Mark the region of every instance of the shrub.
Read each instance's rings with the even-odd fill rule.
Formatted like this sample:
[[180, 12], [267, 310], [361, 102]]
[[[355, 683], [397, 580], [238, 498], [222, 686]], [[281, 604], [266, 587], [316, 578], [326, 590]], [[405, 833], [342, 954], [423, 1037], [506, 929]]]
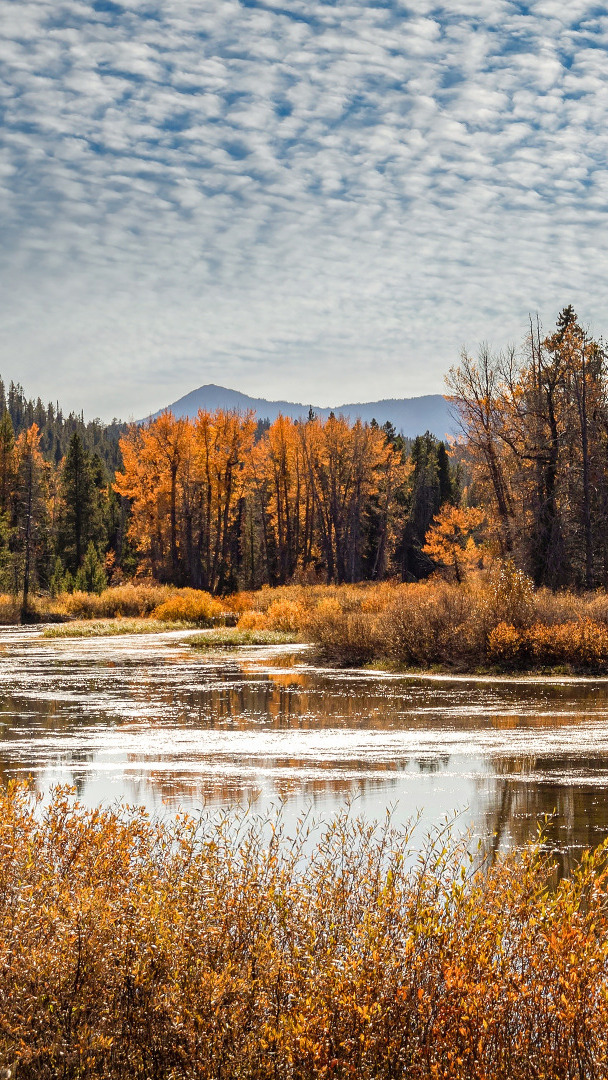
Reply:
[[238, 630], [243, 630], [260, 631], [268, 629], [266, 613], [262, 611], [252, 609], [250, 610], [245, 610], [238, 620], [237, 624]]
[[413, 858], [411, 836], [341, 814], [323, 828], [316, 842], [301, 824], [288, 838], [280, 817], [268, 822], [227, 814], [154, 823], [134, 808], [84, 810], [59, 788], [43, 809], [23, 788], [12, 786], [0, 793], [0, 999], [0, 1068], [16, 1071], [18, 1080], [144, 1080], [319, 1080], [396, 1080], [483, 1080], [591, 1080], [605, 1076], [608, 1047], [608, 854], [606, 845], [584, 856], [574, 876], [552, 888], [553, 865], [538, 847], [517, 852], [476, 870], [463, 846], [442, 835]]
[[10, 625], [18, 622], [20, 614], [20, 605], [18, 600], [15, 596], [6, 594], [0, 594], [0, 625]]
[[464, 587], [437, 581], [413, 586], [401, 591], [395, 600], [386, 610], [384, 616], [384, 629], [388, 652], [397, 660], [410, 664], [455, 663], [469, 662], [483, 655], [485, 640], [483, 620], [476, 604], [475, 594]]
[[530, 650], [534, 659], [541, 664], [553, 664], [570, 663], [577, 667], [597, 669], [605, 666], [608, 661], [608, 628], [588, 620], [577, 623], [570, 623], [548, 627], [536, 624], [528, 633]]
[[491, 630], [488, 636], [488, 656], [491, 661], [510, 668], [518, 668], [525, 662], [529, 654], [528, 645], [525, 632], [502, 621]]
[[516, 568], [510, 559], [499, 564], [490, 574], [481, 592], [480, 601], [485, 610], [484, 614], [491, 626], [503, 622], [518, 627], [530, 626], [535, 620], [535, 596], [533, 582], [524, 572]]
[[335, 662], [352, 665], [364, 663], [379, 655], [381, 650], [382, 636], [380, 632], [378, 616], [366, 611], [344, 610], [336, 598], [328, 597], [319, 601], [309, 613], [305, 624], [304, 633], [307, 638], [317, 644], [327, 658]]
[[305, 612], [303, 605], [296, 600], [282, 599], [276, 599], [268, 608], [266, 614], [266, 623], [268, 629], [286, 632], [295, 632], [300, 630], [304, 622]]
[[209, 625], [223, 614], [222, 604], [206, 592], [192, 589], [182, 589], [179, 593], [166, 600], [153, 610], [152, 617], [162, 622], [172, 622], [183, 621]]
[[534, 622], [549, 626], [568, 623], [577, 621], [589, 614], [588, 603], [585, 597], [568, 592], [559, 592], [555, 593], [546, 588], [541, 588], [534, 594]]
[[501, 622], [488, 636], [488, 656], [490, 660], [499, 663], [508, 668], [519, 667], [523, 665], [556, 666], [567, 664], [579, 669], [603, 670], [608, 663], [608, 627], [586, 620], [548, 626], [537, 623], [527, 629], [519, 629]]
[[68, 615], [79, 618], [106, 618], [119, 616], [136, 617], [143, 617], [150, 614], [158, 605], [179, 591], [171, 587], [152, 585], [130, 584], [104, 589], [100, 595], [81, 591], [61, 595], [58, 599], [64, 612]]

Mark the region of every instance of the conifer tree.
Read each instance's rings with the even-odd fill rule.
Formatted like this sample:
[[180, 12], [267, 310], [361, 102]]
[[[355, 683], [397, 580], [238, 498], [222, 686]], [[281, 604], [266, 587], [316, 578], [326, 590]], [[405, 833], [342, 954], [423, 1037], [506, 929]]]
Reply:
[[39, 447], [40, 435], [35, 423], [18, 438], [16, 445], [17, 464], [14, 507], [16, 568], [22, 596], [22, 619], [28, 616], [29, 596], [33, 586], [40, 576], [40, 571], [48, 545], [46, 503], [46, 484], [48, 467], [43, 460]]
[[79, 432], [75, 431], [71, 437], [68, 452], [63, 463], [61, 482], [62, 506], [60, 516], [58, 543], [64, 564], [71, 573], [75, 574], [81, 566], [90, 542], [100, 540], [103, 530], [101, 495], [96, 479], [93, 461], [85, 449]]
[[106, 586], [107, 580], [103, 565], [94, 544], [90, 540], [81, 566], [78, 571], [75, 578], [75, 587], [86, 592], [101, 593]]

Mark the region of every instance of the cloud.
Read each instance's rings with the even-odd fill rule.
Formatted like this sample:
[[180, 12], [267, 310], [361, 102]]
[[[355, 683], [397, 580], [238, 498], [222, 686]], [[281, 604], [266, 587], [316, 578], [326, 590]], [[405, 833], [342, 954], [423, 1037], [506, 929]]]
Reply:
[[600, 332], [608, 260], [601, 232], [607, 217], [608, 83], [605, 68], [608, 21], [586, 0], [521, 4], [508, 0], [458, 0], [454, 3], [296, 0], [123, 0], [0, 0], [0, 17], [7, 32], [0, 46], [0, 102], [4, 134], [0, 166], [0, 223], [4, 241], [0, 261], [4, 299], [0, 333], [5, 377], [22, 378], [28, 389], [93, 413], [143, 415], [205, 381], [223, 382], [254, 394], [330, 403], [437, 391], [462, 342], [514, 340], [522, 335], [528, 311], [539, 310], [549, 323], [568, 301]]

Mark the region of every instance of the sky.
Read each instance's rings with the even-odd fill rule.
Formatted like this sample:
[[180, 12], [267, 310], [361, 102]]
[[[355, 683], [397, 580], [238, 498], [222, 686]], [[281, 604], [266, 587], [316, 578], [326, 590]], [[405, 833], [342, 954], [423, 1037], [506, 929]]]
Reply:
[[483, 340], [497, 348], [523, 339], [529, 314], [538, 312], [548, 332], [561, 308], [572, 302], [582, 322], [598, 335], [608, 327], [604, 307], [608, 269], [608, 18], [605, 7], [580, 0], [543, 0], [525, 5], [505, 0], [411, 0], [0, 0], [0, 374], [21, 381], [27, 392], [101, 418], [145, 416], [208, 381], [260, 396], [327, 405], [442, 392], [444, 374], [464, 346], [474, 353]]

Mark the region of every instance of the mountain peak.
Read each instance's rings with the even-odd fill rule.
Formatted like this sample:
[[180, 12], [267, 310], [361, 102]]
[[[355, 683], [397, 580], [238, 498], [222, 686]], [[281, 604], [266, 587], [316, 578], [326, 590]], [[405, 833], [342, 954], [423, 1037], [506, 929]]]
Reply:
[[171, 411], [176, 418], [186, 417], [194, 419], [200, 409], [211, 411], [219, 409], [244, 411], [252, 410], [259, 419], [267, 419], [272, 422], [280, 415], [289, 416], [293, 419], [306, 419], [310, 406], [320, 419], [327, 419], [331, 412], [348, 417], [353, 421], [358, 418], [367, 423], [374, 419], [381, 425], [389, 421], [397, 431], [410, 438], [430, 431], [439, 438], [455, 435], [455, 424], [447, 402], [442, 395], [426, 395], [409, 398], [387, 398], [372, 402], [356, 402], [330, 408], [278, 400], [255, 398], [236, 390], [210, 383], [193, 390], [147, 419], [154, 419], [164, 411]]

